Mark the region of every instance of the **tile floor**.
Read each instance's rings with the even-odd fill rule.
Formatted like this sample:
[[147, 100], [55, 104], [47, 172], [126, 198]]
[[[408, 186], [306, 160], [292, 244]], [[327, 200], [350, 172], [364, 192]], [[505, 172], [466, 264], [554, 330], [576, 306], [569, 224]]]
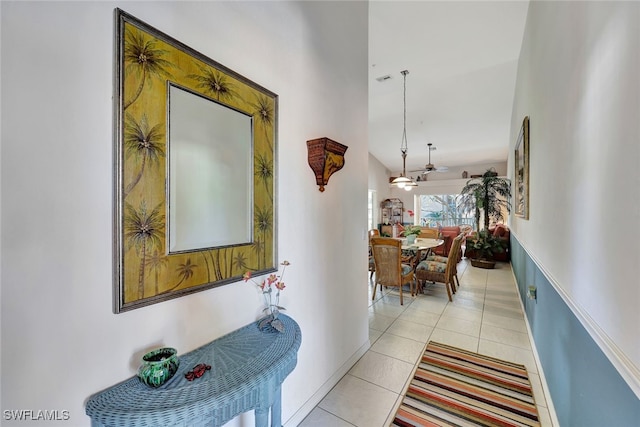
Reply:
[[427, 287], [424, 294], [412, 298], [407, 291], [404, 295], [404, 305], [400, 306], [398, 290], [378, 290], [375, 301], [371, 301], [372, 285], [369, 283], [369, 319], [371, 347], [363, 356], [301, 423], [300, 427], [384, 427], [389, 425], [401, 400], [401, 396], [428, 341], [432, 340], [502, 359], [524, 364], [528, 370], [543, 427], [553, 427], [530, 343], [510, 264], [499, 263], [493, 271], [473, 267], [464, 258], [457, 268], [461, 286], [450, 303], [443, 285], [433, 284]]

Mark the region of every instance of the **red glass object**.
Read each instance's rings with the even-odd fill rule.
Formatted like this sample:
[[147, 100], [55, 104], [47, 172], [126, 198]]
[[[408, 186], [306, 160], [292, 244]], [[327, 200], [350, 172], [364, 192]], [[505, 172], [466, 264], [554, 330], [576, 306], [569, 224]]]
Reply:
[[185, 378], [189, 381], [193, 381], [194, 379], [202, 377], [206, 371], [211, 369], [211, 366], [206, 364], [201, 363], [201, 364], [196, 365], [193, 369], [185, 374]]

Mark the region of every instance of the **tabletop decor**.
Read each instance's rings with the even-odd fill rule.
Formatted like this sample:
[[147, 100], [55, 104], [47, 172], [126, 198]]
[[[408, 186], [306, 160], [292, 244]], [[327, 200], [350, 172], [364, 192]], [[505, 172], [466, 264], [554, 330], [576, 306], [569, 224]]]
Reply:
[[173, 377], [178, 370], [179, 362], [176, 349], [172, 348], [160, 348], [146, 353], [142, 358], [142, 364], [138, 371], [138, 376], [143, 383], [152, 388], [157, 388]]
[[[280, 310], [285, 310], [285, 308], [279, 305], [280, 292], [285, 289], [285, 284], [283, 280], [285, 270], [290, 263], [286, 260], [279, 264], [283, 266], [281, 275], [271, 274], [260, 282], [251, 279], [251, 272], [247, 271], [242, 278], [246, 282], [250, 280], [259, 288], [264, 299], [265, 308], [262, 310], [267, 315], [259, 320], [258, 327], [262, 330], [266, 330], [270, 327], [280, 332], [284, 332], [284, 325], [278, 317]], [[275, 287], [275, 296], [274, 294]]]
[[402, 231], [403, 236], [407, 238], [407, 244], [412, 244], [415, 242], [416, 238], [421, 232], [422, 228], [419, 226], [413, 225], [409, 225], [404, 228], [403, 233]]
[[195, 379], [202, 377], [206, 371], [212, 370], [211, 369], [211, 365], [210, 365], [203, 363], [199, 363], [190, 371], [185, 374], [185, 378], [189, 381], [193, 381]]
[[405, 427], [431, 425], [432, 422], [446, 418], [448, 425], [507, 426], [535, 427], [541, 425], [531, 383], [525, 366], [442, 344], [430, 340], [423, 354], [413, 377], [404, 394], [402, 402], [396, 413], [391, 426], [400, 426]]
[[276, 165], [277, 145], [278, 96], [274, 93], [120, 9], [115, 9], [114, 106], [114, 209], [113, 312], [118, 313], [227, 284], [237, 283], [248, 268], [261, 275], [277, 271]]

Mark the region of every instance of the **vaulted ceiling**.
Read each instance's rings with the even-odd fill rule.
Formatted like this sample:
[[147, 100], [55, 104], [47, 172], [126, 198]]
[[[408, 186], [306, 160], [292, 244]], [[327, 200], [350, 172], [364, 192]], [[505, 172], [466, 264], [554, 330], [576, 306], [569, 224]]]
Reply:
[[400, 149], [403, 128], [403, 70], [410, 71], [406, 78], [407, 158], [407, 171], [422, 168], [428, 161], [427, 142], [438, 148], [430, 154], [435, 166], [461, 167], [507, 161], [511, 115], [518, 61], [529, 1], [370, 1], [369, 30], [369, 151], [391, 171], [402, 171], [402, 161]]

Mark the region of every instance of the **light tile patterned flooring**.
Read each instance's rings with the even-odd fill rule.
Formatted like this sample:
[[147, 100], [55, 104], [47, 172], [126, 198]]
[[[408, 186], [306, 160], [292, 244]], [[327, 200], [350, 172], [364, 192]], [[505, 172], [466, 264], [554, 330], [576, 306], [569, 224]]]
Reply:
[[553, 427], [530, 343], [519, 298], [510, 264], [498, 263], [494, 271], [472, 267], [465, 258], [458, 266], [460, 287], [450, 303], [442, 283], [426, 286], [425, 293], [413, 298], [405, 290], [404, 305], [400, 306], [398, 290], [378, 289], [375, 301], [370, 301], [373, 289], [369, 283], [369, 319], [371, 347], [356, 364], [322, 400], [299, 426], [303, 427], [383, 427], [389, 425], [401, 400], [402, 394], [428, 341], [432, 340], [502, 359], [524, 364], [528, 370], [543, 427]]

